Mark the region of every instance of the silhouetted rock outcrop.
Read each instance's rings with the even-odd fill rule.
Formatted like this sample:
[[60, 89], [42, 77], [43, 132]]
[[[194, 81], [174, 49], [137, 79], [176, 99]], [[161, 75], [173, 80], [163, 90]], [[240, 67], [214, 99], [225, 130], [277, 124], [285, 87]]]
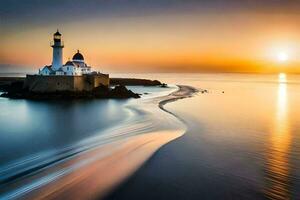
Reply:
[[125, 86], [156, 86], [167, 87], [167, 84], [161, 82], [157, 80], [140, 79], [130, 78], [110, 78], [110, 84], [116, 86], [111, 89], [104, 86], [100, 86], [96, 88], [90, 92], [68, 92], [42, 93], [38, 93], [30, 92], [23, 88], [25, 78], [15, 77], [0, 77], [0, 91], [5, 92], [0, 96], [11, 98], [38, 99], [59, 99], [64, 98], [64, 99], [87, 98], [138, 98], [141, 96], [127, 89]]
[[31, 92], [27, 91], [29, 90], [23, 89], [23, 85], [22, 82], [14, 82], [2, 89], [5, 92], [0, 96], [3, 97], [18, 99], [34, 99], [38, 100], [47, 99], [82, 99], [105, 98], [120, 98], [118, 99], [127, 98], [140, 98], [140, 95], [135, 93], [130, 90], [129, 90], [124, 86], [116, 86], [112, 89], [109, 88], [104, 86], [100, 86], [96, 88], [92, 91], [73, 92], [67, 91], [63, 92], [43, 93], [39, 93]]
[[115, 86], [115, 88], [110, 91], [109, 96], [113, 98], [140, 98], [140, 95], [135, 93], [130, 90], [128, 90], [125, 86], [121, 85], [117, 85], [119, 86]]
[[156, 80], [141, 79], [129, 78], [111, 78], [110, 80], [110, 84], [113, 85], [119, 85], [136, 86], [159, 86], [163, 84], [160, 81]]

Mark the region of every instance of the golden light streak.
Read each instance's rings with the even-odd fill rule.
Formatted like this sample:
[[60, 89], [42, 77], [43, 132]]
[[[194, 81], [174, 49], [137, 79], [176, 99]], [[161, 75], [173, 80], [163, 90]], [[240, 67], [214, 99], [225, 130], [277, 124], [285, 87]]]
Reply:
[[290, 190], [289, 186], [290, 178], [290, 170], [289, 157], [291, 146], [291, 136], [288, 115], [288, 107], [287, 80], [285, 74], [281, 73], [278, 77], [278, 87], [276, 117], [274, 123], [274, 129], [271, 136], [271, 142], [268, 154], [267, 167], [266, 171], [267, 183], [267, 188], [265, 192], [267, 197], [271, 199], [290, 199]]

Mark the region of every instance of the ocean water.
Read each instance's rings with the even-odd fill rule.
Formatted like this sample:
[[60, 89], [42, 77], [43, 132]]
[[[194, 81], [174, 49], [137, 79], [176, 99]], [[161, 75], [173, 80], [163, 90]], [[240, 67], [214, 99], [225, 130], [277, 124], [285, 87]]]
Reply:
[[215, 181], [227, 180], [229, 184], [233, 178], [232, 186], [226, 191], [229, 193], [247, 197], [247, 193], [256, 193], [261, 197], [271, 199], [300, 199], [300, 103], [300, 75], [281, 74], [269, 75], [222, 74], [210, 75], [186, 76], [182, 81], [198, 88], [208, 89], [208, 94], [199, 94], [194, 98], [187, 99], [165, 106], [192, 124], [198, 123], [196, 127], [191, 126], [191, 134], [186, 136], [194, 139], [198, 156], [202, 160], [204, 166], [209, 167], [212, 173], [221, 175]]
[[187, 132], [181, 137], [162, 148], [148, 163], [127, 182], [108, 198], [121, 199], [247, 199], [300, 199], [300, 111], [299, 107], [300, 97], [300, 75], [278, 74], [261, 75], [254, 74], [156, 74], [156, 78], [168, 83], [190, 85], [198, 89], [206, 89], [208, 93], [199, 93], [192, 98], [185, 99], [166, 105], [166, 109], [171, 111], [184, 120], [188, 128]]
[[65, 174], [76, 173], [77, 170], [87, 165], [103, 158], [121, 148], [122, 144], [105, 152], [100, 151], [93, 156], [85, 156], [90, 154], [103, 146], [119, 141], [123, 141], [136, 135], [146, 134], [151, 132], [178, 129], [180, 125], [173, 125], [176, 118], [160, 110], [157, 103], [154, 99], [160, 98], [178, 89], [175, 85], [169, 88], [151, 87], [128, 87], [134, 91], [143, 94], [141, 99], [116, 100], [114, 99], [92, 100], [66, 100], [48, 101], [16, 100], [4, 98], [0, 98], [0, 186], [0, 199], [10, 199], [19, 198], [45, 185], [58, 180]]
[[[115, 74], [120, 77], [135, 77], [157, 79], [167, 83], [174, 84], [190, 85], [200, 90], [207, 89], [207, 93], [198, 93], [193, 97], [166, 104], [165, 108], [173, 113], [185, 123], [187, 130], [184, 135], [161, 148], [143, 167], [110, 196], [119, 199], [261, 199], [300, 199], [300, 75], [278, 74], [262, 75], [254, 74], [120, 74]], [[151, 113], [157, 103], [141, 104], [134, 100], [106, 100], [63, 102], [35, 102], [23, 100], [14, 100], [0, 99], [0, 170], [0, 176], [3, 183], [11, 181], [24, 173], [24, 168], [32, 171], [32, 166], [40, 165], [41, 161], [50, 163], [54, 160], [64, 159], [65, 153], [69, 156], [92, 146], [112, 139], [111, 132], [116, 139], [126, 137], [131, 134], [140, 134], [150, 130], [161, 129], [167, 123], [168, 129], [173, 126], [178, 128], [178, 121], [167, 119], [167, 113], [161, 116], [161, 112], [156, 111]], [[132, 87], [134, 91], [141, 93], [149, 92], [143, 99], [150, 102], [152, 98], [170, 93], [174, 88], [168, 89], [156, 88]]]
[[[5, 98], [0, 98], [0, 152], [2, 152], [0, 156], [0, 166], [22, 157], [30, 156], [36, 153], [68, 146], [72, 146], [75, 143], [102, 133], [106, 130], [115, 127], [123, 122], [130, 123], [129, 119], [136, 117], [134, 111], [128, 106], [135, 103], [133, 99], [125, 100], [115, 100], [111, 99], [97, 100], [69, 100], [47, 101], [17, 100], [12, 100]], [[173, 87], [166, 89], [155, 87], [127, 87], [138, 93], [148, 93], [143, 95], [142, 99], [152, 98], [168, 94], [177, 88]]]

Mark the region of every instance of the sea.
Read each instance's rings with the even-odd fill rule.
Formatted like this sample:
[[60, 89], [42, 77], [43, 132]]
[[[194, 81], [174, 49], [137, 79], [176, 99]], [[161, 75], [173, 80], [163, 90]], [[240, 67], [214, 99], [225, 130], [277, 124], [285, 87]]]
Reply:
[[[180, 137], [164, 145], [132, 175], [109, 195], [107, 199], [270, 199], [300, 199], [300, 75], [279, 73], [275, 74], [203, 73], [178, 74], [174, 73], [161, 73], [159, 74], [114, 74], [115, 77], [128, 77], [157, 79], [165, 83], [170, 84], [171, 88], [147, 87], [129, 87], [134, 91], [141, 93], [144, 100], [150, 101], [155, 98], [169, 94], [177, 89], [176, 85], [185, 85], [195, 87], [199, 92], [187, 98], [166, 104], [164, 108], [170, 113], [160, 110], [166, 114], [175, 116], [178, 120], [169, 122], [170, 126], [178, 127], [179, 121], [185, 125], [185, 133]], [[62, 159], [61, 155], [76, 153], [87, 146], [109, 141], [106, 136], [116, 129], [123, 133], [121, 124], [127, 125], [136, 123], [137, 119], [146, 118], [148, 123], [159, 115], [158, 111], [149, 118], [149, 112], [143, 112], [143, 106], [133, 106], [141, 100], [99, 100], [47, 101], [13, 100], [0, 97], [0, 185], [30, 174], [39, 169], [32, 167], [44, 162], [52, 164]], [[135, 135], [160, 126], [154, 122], [155, 126], [134, 130]], [[130, 134], [130, 130], [125, 132]], [[122, 138], [127, 136], [122, 134]]]

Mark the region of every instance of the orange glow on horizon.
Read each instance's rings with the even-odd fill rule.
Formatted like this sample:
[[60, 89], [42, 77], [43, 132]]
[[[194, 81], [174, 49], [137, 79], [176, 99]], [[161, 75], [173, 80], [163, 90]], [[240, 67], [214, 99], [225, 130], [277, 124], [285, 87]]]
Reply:
[[[64, 54], [64, 62], [74, 55], [76, 49], [80, 49], [83, 53], [87, 63], [105, 70], [130, 71], [167, 71], [184, 72], [207, 71], [232, 72], [277, 72], [296, 73], [300, 72], [300, 58], [296, 56], [300, 53], [300, 33], [294, 20], [289, 20], [291, 16], [243, 14], [235, 15], [226, 15], [226, 21], [223, 16], [213, 15], [186, 15], [171, 15], [152, 17], [121, 19], [106, 19], [81, 21], [64, 25], [61, 29], [65, 43]], [[8, 64], [32, 65], [34, 69], [51, 63], [52, 50], [49, 46], [53, 32], [57, 29], [53, 27], [38, 27], [4, 36], [4, 47], [0, 51], [0, 63]], [[278, 49], [289, 50], [289, 60], [283, 64], [274, 59], [274, 55], [278, 56]], [[75, 31], [78, 26], [82, 27], [83, 32]]]

